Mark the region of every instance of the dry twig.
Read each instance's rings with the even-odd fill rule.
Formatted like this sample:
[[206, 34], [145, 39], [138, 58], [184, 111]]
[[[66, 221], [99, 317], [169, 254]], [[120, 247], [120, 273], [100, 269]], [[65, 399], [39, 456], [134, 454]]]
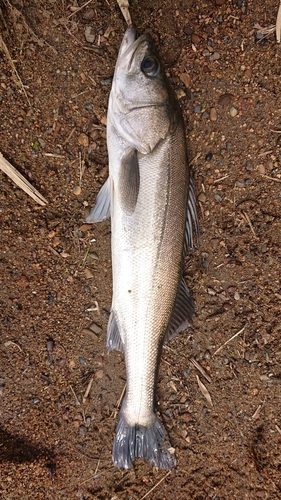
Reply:
[[91, 377], [85, 392], [83, 398], [82, 402], [83, 402], [84, 405], [86, 401], [92, 386], [94, 380], [94, 376]]
[[149, 496], [151, 492], [155, 490], [171, 473], [171, 471], [169, 471], [166, 475], [153, 486], [140, 500], [143, 500]]

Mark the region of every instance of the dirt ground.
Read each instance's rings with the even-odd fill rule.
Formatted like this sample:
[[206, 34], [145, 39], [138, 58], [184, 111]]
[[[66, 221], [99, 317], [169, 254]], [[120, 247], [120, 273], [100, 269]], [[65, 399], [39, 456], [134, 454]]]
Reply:
[[77, 13], [71, 8], [84, 3], [66, 0], [1, 0], [0, 29], [26, 92], [15, 81], [7, 55], [0, 49], [0, 151], [48, 199], [48, 206], [41, 208], [1, 172], [1, 290], [0, 397], [0, 497], [6, 500], [29, 499], [147, 499], [246, 500], [281, 498], [281, 419], [280, 274], [281, 254], [280, 209], [281, 155], [281, 50], [272, 34], [262, 40], [255, 29], [256, 23], [266, 28], [275, 24], [278, 0], [221, 1], [203, 0], [132, 0], [130, 12], [141, 33], [149, 31], [154, 37], [182, 107], [186, 123], [188, 148], [195, 181], [200, 223], [200, 245], [186, 258], [186, 279], [195, 301], [197, 313], [191, 328], [164, 347], [160, 371], [158, 391], [159, 410], [176, 453], [178, 466], [169, 473], [155, 469], [139, 459], [130, 471], [113, 469], [111, 452], [119, 400], [125, 384], [125, 365], [121, 353], [106, 354], [106, 329], [111, 300], [110, 220], [94, 226], [85, 225], [85, 217], [108, 173], [105, 128], [108, 97], [116, 58], [126, 25], [115, 0], [92, 0]]

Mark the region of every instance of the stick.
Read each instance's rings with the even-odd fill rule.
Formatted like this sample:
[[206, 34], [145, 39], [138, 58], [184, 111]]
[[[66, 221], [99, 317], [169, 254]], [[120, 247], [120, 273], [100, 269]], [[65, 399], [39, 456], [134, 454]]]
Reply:
[[154, 487], [152, 487], [143, 497], [142, 496], [140, 500], [144, 500], [152, 491], [156, 489], [156, 487], [158, 487], [161, 482], [163, 482], [171, 473], [171, 471], [169, 471], [165, 476], [154, 485]]
[[229, 343], [235, 338], [238, 336], [244, 331], [245, 327], [245, 326], [235, 334], [229, 339], [213, 353], [213, 356], [217, 354], [223, 347]]
[[42, 206], [44, 206], [48, 203], [46, 199], [16, 170], [3, 156], [0, 151], [0, 169], [7, 175], [23, 190], [39, 204]]

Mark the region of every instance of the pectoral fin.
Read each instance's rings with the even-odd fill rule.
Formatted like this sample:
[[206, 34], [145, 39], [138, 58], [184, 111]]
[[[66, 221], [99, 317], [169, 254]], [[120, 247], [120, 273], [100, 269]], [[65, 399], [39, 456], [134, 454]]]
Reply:
[[194, 314], [194, 303], [189, 290], [183, 278], [182, 278], [179, 289], [177, 295], [174, 307], [167, 330], [165, 335], [164, 342], [168, 342], [173, 338], [180, 332], [186, 328], [190, 323]]
[[111, 181], [110, 177], [109, 177], [98, 193], [96, 205], [95, 205], [86, 219], [86, 222], [90, 224], [91, 223], [100, 222], [104, 220], [110, 216], [110, 211], [111, 189]]
[[122, 208], [126, 213], [130, 215], [134, 212], [138, 197], [140, 180], [139, 165], [137, 153], [136, 149], [131, 149], [129, 153], [122, 157], [121, 164], [119, 185], [120, 197]]

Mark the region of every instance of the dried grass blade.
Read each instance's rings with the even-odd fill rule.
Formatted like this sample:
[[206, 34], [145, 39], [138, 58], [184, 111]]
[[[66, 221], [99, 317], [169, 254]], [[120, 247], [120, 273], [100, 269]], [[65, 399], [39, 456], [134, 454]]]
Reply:
[[203, 395], [212, 407], [213, 407], [212, 399], [211, 398], [210, 394], [207, 389], [205, 385], [203, 384], [197, 374], [196, 376], [197, 382], [200, 390]]
[[204, 368], [196, 361], [194, 357], [191, 357], [190, 360], [191, 362], [206, 379], [209, 383], [211, 383], [211, 379], [210, 377]]
[[281, 0], [280, 1], [280, 3], [277, 16], [276, 25], [276, 35], [277, 43], [280, 43], [281, 39]]
[[7, 175], [24, 191], [39, 204], [44, 207], [48, 202], [22, 175], [4, 158], [0, 151], [0, 169]]

